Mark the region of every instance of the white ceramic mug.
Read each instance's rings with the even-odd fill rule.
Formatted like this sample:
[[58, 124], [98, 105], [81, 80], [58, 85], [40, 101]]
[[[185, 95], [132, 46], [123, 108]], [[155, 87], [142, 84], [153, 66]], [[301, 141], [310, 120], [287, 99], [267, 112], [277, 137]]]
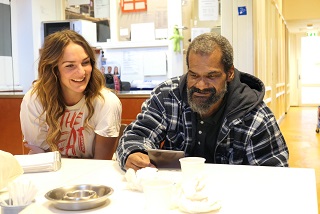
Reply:
[[174, 185], [172, 181], [157, 179], [156, 180], [152, 180], [146, 181], [143, 185], [143, 191], [145, 198], [145, 213], [155, 213], [157, 214], [164, 213], [170, 209], [172, 204], [172, 193]]
[[201, 157], [185, 157], [179, 159], [181, 167], [182, 175], [183, 179], [187, 178], [191, 178], [198, 175], [202, 174], [204, 169], [206, 159]]
[[11, 205], [7, 205], [9, 204], [9, 200], [8, 199], [4, 201], [8, 204], [6, 205], [2, 203], [1, 204], [1, 214], [17, 214], [27, 207], [27, 206], [31, 204], [32, 202], [30, 204], [22, 205], [15, 205], [17, 206]]

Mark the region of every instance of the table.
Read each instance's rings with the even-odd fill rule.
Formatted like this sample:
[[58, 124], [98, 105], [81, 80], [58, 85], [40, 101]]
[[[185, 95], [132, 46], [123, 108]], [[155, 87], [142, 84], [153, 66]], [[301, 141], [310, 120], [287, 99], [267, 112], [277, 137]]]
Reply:
[[[318, 214], [316, 186], [315, 173], [314, 169], [300, 168], [289, 168], [233, 165], [206, 164], [205, 169], [209, 180], [212, 181], [208, 187], [212, 189], [212, 193], [218, 195], [221, 200], [222, 208], [217, 212], [212, 213], [225, 214], [245, 213], [248, 214], [285, 214], [283, 213], [298, 214], [304, 213], [313, 214]], [[127, 184], [124, 177], [125, 173], [120, 169], [117, 162], [104, 160], [76, 159], [67, 159], [63, 158], [61, 170], [54, 172], [35, 173], [23, 174], [23, 178], [30, 179], [34, 182], [39, 190], [36, 199], [37, 205], [42, 206], [54, 213], [143, 213], [144, 207], [144, 200], [143, 193], [130, 190], [127, 189]], [[112, 187], [114, 191], [105, 204], [100, 207], [88, 210], [80, 211], [65, 211], [54, 208], [52, 204], [44, 196], [45, 193], [52, 189], [62, 186], [77, 184], [100, 184]], [[173, 179], [181, 176], [181, 171], [159, 171]], [[181, 213], [177, 210], [169, 210], [168, 213]], [[4, 198], [6, 193], [2, 193], [0, 196]]]

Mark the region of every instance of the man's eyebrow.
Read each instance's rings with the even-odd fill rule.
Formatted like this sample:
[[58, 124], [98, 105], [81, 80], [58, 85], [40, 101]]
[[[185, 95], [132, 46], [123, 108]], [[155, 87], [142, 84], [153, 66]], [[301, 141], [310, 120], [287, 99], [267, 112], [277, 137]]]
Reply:
[[[217, 70], [212, 70], [214, 71], [208, 71], [210, 72], [206, 73], [206, 75], [219, 74], [223, 73], [222, 72]], [[189, 70], [187, 71], [193, 74], [197, 74], [198, 73], [191, 71], [193, 70]]]
[[222, 73], [222, 72], [215, 70], [208, 72], [208, 74], [218, 74]]

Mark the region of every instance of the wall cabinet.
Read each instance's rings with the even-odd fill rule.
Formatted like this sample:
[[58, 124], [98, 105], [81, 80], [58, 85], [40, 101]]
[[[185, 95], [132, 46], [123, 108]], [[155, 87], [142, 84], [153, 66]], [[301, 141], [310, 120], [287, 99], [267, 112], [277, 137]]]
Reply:
[[[0, 150], [6, 151], [12, 153], [13, 155], [22, 154], [27, 154], [28, 150], [23, 146], [22, 139], [23, 139], [21, 130], [19, 113], [20, 115], [20, 106], [22, 99], [23, 95], [15, 96], [3, 96], [2, 98], [0, 94], [0, 107], [2, 114], [0, 121]], [[149, 96], [149, 94], [141, 95], [129, 95], [119, 94], [118, 96], [122, 104], [123, 111], [122, 112], [122, 118], [121, 123], [128, 124], [135, 120], [136, 116], [141, 110], [141, 105]]]
[[144, 101], [148, 98], [149, 98], [149, 95], [144, 95], [132, 96], [128, 95], [126, 96], [120, 96], [120, 100], [122, 104], [122, 118], [121, 123], [125, 124], [129, 124], [130, 123], [136, 119], [137, 114], [141, 112], [141, 106]]
[[0, 98], [0, 107], [2, 114], [0, 120], [0, 150], [6, 151], [11, 153], [15, 155], [18, 154], [23, 154], [24, 152], [24, 148], [22, 142], [22, 135], [20, 123], [20, 116], [19, 118], [20, 110], [20, 106], [22, 98], [12, 98], [8, 97], [10, 98]]

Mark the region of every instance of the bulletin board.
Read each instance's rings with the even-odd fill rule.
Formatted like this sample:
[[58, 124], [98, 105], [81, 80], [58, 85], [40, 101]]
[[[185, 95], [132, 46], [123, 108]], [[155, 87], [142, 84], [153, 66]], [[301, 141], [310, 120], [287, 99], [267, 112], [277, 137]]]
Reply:
[[120, 3], [122, 12], [136, 12], [147, 11], [147, 0], [121, 0], [121, 2]]
[[166, 81], [167, 77], [168, 70], [167, 63], [167, 47], [160, 47], [156, 49], [152, 48], [138, 48], [134, 49], [130, 48], [126, 49], [104, 49], [105, 55], [107, 59], [106, 64], [114, 67], [116, 64], [121, 70], [121, 80], [130, 82], [136, 80], [144, 80], [149, 77], [153, 79], [161, 78]]
[[[131, 40], [130, 36], [131, 29], [131, 25], [133, 24], [144, 23], [154, 23], [154, 26], [156, 30], [161, 29], [163, 29], [167, 30], [168, 26], [167, 11], [167, 0], [148, 0], [147, 2], [148, 6], [147, 7], [147, 11], [143, 11], [136, 13], [137, 12], [129, 13], [125, 12], [125, 13], [121, 12], [119, 15], [119, 20], [120, 36], [119, 41], [126, 41]], [[119, 7], [120, 11], [119, 12], [122, 10]]]

